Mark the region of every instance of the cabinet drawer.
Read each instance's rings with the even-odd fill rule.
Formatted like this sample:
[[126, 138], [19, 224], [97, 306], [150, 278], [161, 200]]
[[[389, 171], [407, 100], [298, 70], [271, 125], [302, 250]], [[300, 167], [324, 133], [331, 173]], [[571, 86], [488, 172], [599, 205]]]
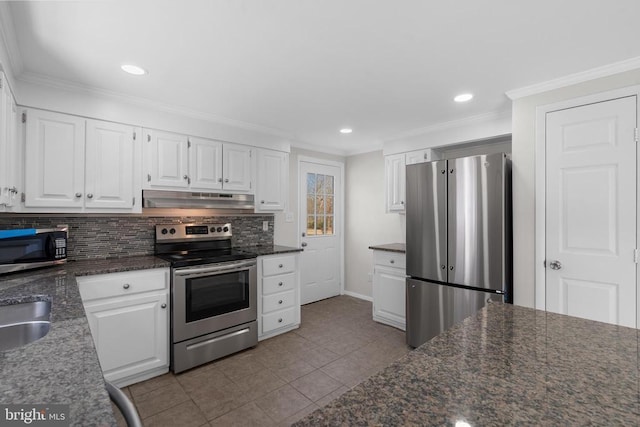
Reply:
[[268, 313], [277, 310], [293, 307], [295, 303], [295, 290], [290, 291], [266, 296], [263, 297], [263, 303], [262, 307], [263, 313]]
[[294, 289], [296, 284], [294, 272], [289, 274], [277, 276], [262, 278], [262, 293], [266, 295], [277, 292], [281, 292]]
[[267, 333], [274, 330], [287, 326], [294, 324], [296, 319], [295, 311], [295, 307], [294, 307], [280, 311], [278, 311], [268, 314], [262, 316], [262, 325], [263, 333]]
[[79, 288], [83, 301], [109, 297], [122, 296], [157, 290], [166, 290], [167, 282], [168, 269], [153, 269], [131, 272], [127, 272], [88, 276], [77, 277]]
[[375, 250], [374, 253], [374, 264], [378, 265], [382, 265], [396, 268], [405, 269], [406, 267], [406, 257], [404, 253]]
[[289, 255], [285, 256], [281, 256], [264, 258], [262, 260], [262, 276], [269, 276], [286, 273], [294, 272], [296, 267], [295, 263], [296, 255]]

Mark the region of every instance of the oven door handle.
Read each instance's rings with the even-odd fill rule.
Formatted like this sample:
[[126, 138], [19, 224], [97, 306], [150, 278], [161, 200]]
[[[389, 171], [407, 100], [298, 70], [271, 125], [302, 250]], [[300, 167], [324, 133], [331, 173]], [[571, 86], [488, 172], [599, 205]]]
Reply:
[[245, 269], [256, 266], [256, 260], [251, 261], [243, 262], [226, 265], [213, 266], [197, 268], [189, 267], [182, 269], [175, 269], [174, 274], [178, 276], [188, 276], [197, 274], [233, 272], [234, 271]]

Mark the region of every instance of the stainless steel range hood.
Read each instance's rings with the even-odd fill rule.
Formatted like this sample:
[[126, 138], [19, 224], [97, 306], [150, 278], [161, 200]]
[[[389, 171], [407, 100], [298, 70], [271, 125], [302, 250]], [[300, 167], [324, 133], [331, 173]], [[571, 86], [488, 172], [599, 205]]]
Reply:
[[143, 190], [143, 208], [162, 208], [207, 209], [222, 209], [229, 213], [236, 211], [242, 213], [254, 212], [254, 196], [249, 194], [236, 194], [214, 193], [191, 192], [156, 190]]

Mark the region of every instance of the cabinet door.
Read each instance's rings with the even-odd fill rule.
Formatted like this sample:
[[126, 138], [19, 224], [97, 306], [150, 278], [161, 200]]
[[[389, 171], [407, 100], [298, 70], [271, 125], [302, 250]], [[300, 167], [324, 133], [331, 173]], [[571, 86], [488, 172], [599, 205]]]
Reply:
[[251, 162], [252, 149], [250, 147], [233, 144], [223, 144], [223, 189], [228, 190], [249, 192], [252, 188], [251, 181], [252, 177]]
[[257, 169], [256, 196], [256, 211], [284, 211], [288, 192], [288, 175], [289, 170], [288, 153], [269, 150], [257, 149]]
[[223, 144], [218, 141], [190, 137], [189, 140], [189, 169], [191, 189], [216, 190], [222, 189], [222, 158]]
[[405, 308], [406, 304], [406, 277], [403, 270], [376, 265], [373, 280], [373, 313], [374, 319], [400, 328], [404, 330], [406, 322]]
[[98, 300], [85, 305], [85, 309], [96, 348], [105, 379], [115, 381], [153, 369], [168, 366], [168, 317], [167, 296], [165, 292], [154, 294], [143, 294], [133, 297]]
[[386, 208], [387, 212], [400, 212], [404, 211], [405, 195], [405, 153], [400, 154], [385, 156], [385, 170], [386, 192]]
[[10, 90], [7, 90], [7, 95], [6, 100], [7, 104], [6, 119], [7, 140], [6, 155], [6, 190], [5, 203], [8, 208], [19, 205], [19, 200], [18, 195], [20, 191], [19, 186], [19, 175], [22, 171], [22, 158], [19, 154], [18, 137], [17, 110], [17, 106], [14, 98]]
[[9, 137], [8, 132], [9, 117], [7, 108], [8, 104], [8, 93], [9, 93], [4, 74], [0, 72], [0, 209], [3, 209], [9, 201], [9, 170], [11, 163], [8, 154]]
[[186, 188], [189, 186], [188, 179], [188, 139], [186, 136], [165, 132], [153, 130], [147, 130], [145, 136], [148, 145], [149, 145], [147, 153], [150, 159], [149, 170], [147, 180], [150, 187]]
[[134, 160], [137, 161], [135, 135], [140, 133], [134, 127], [115, 123], [90, 120], [87, 121], [86, 150], [85, 196], [85, 205], [87, 209], [114, 208], [132, 208], [134, 203]]
[[41, 207], [82, 208], [84, 197], [84, 154], [85, 122], [83, 118], [57, 113], [28, 109], [26, 113], [25, 170], [25, 207]]

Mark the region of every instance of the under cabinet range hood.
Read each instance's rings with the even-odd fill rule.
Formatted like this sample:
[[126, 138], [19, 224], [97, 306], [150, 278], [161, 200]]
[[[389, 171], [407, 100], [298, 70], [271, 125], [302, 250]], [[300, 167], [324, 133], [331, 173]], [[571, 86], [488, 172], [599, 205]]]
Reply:
[[151, 190], [143, 190], [143, 208], [162, 208], [209, 209], [223, 209], [227, 213], [233, 213], [230, 211], [237, 211], [241, 213], [254, 212], [254, 195], [248, 194], [235, 194], [215, 193]]

